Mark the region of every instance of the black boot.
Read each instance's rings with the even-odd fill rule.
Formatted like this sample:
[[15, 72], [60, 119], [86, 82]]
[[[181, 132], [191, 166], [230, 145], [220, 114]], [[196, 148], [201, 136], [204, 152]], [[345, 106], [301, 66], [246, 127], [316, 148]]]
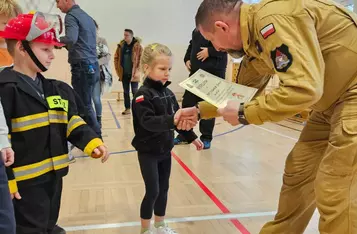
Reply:
[[66, 234], [66, 231], [61, 227], [57, 225], [56, 225], [52, 231], [51, 234]]
[[101, 129], [102, 127], [102, 117], [101, 116], [97, 116], [97, 120], [100, 127]]

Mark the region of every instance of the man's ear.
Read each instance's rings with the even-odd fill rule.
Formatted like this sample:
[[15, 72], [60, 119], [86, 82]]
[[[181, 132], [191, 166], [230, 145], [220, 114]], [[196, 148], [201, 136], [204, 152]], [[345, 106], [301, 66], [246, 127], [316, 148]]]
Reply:
[[226, 22], [220, 21], [215, 21], [214, 25], [215, 25], [216, 30], [223, 30], [221, 31], [225, 32], [229, 31], [229, 27], [228, 24], [224, 23]]

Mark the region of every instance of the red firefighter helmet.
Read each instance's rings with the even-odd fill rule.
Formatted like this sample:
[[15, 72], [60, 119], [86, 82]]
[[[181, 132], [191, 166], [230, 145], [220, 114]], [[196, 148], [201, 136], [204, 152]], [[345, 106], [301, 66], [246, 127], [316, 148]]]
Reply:
[[13, 39], [23, 41], [29, 41], [40, 42], [60, 47], [65, 45], [59, 42], [58, 36], [62, 30], [62, 22], [59, 16], [53, 15], [44, 14], [40, 12], [36, 12], [34, 15], [33, 13], [27, 14], [21, 14], [14, 18], [10, 20], [5, 27], [4, 31], [0, 31], [0, 37], [7, 39]]

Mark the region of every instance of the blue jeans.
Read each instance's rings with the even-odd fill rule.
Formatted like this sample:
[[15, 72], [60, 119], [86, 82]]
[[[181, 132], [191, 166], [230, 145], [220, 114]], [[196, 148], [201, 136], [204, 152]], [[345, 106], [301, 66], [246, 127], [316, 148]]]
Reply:
[[74, 64], [71, 64], [72, 82], [73, 89], [75, 90], [81, 99], [84, 106], [85, 115], [86, 115], [87, 124], [101, 137], [101, 130], [94, 111], [92, 104], [92, 95], [96, 84], [100, 82], [99, 66], [98, 62], [90, 63], [85, 60], [79, 62]]
[[124, 73], [122, 82], [123, 86], [124, 96], [124, 101], [125, 109], [131, 109], [130, 92], [130, 87], [131, 85], [131, 90], [133, 95], [135, 95], [135, 94], [138, 89], [138, 82], [131, 82], [131, 79], [132, 75], [130, 74], [125, 74]]
[[100, 81], [96, 83], [93, 90], [93, 101], [95, 109], [96, 115], [97, 116], [102, 116], [102, 111], [101, 94], [101, 83]]
[[1, 158], [0, 161], [0, 233], [9, 234], [15, 234], [16, 232], [16, 228], [14, 211], [13, 204], [11, 200], [8, 184], [8, 179], [6, 173], [5, 166]]

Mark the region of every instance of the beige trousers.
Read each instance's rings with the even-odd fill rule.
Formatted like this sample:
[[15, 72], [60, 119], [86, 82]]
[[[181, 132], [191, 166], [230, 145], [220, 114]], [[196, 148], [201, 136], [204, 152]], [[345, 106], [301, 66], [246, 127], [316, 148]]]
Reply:
[[266, 223], [259, 234], [302, 234], [309, 222], [316, 207], [320, 213], [319, 230], [321, 234], [357, 234], [357, 131], [357, 88], [344, 94], [334, 105], [324, 112], [312, 112], [306, 124], [298, 141], [288, 156], [286, 162], [279, 202], [278, 211], [273, 221]]

